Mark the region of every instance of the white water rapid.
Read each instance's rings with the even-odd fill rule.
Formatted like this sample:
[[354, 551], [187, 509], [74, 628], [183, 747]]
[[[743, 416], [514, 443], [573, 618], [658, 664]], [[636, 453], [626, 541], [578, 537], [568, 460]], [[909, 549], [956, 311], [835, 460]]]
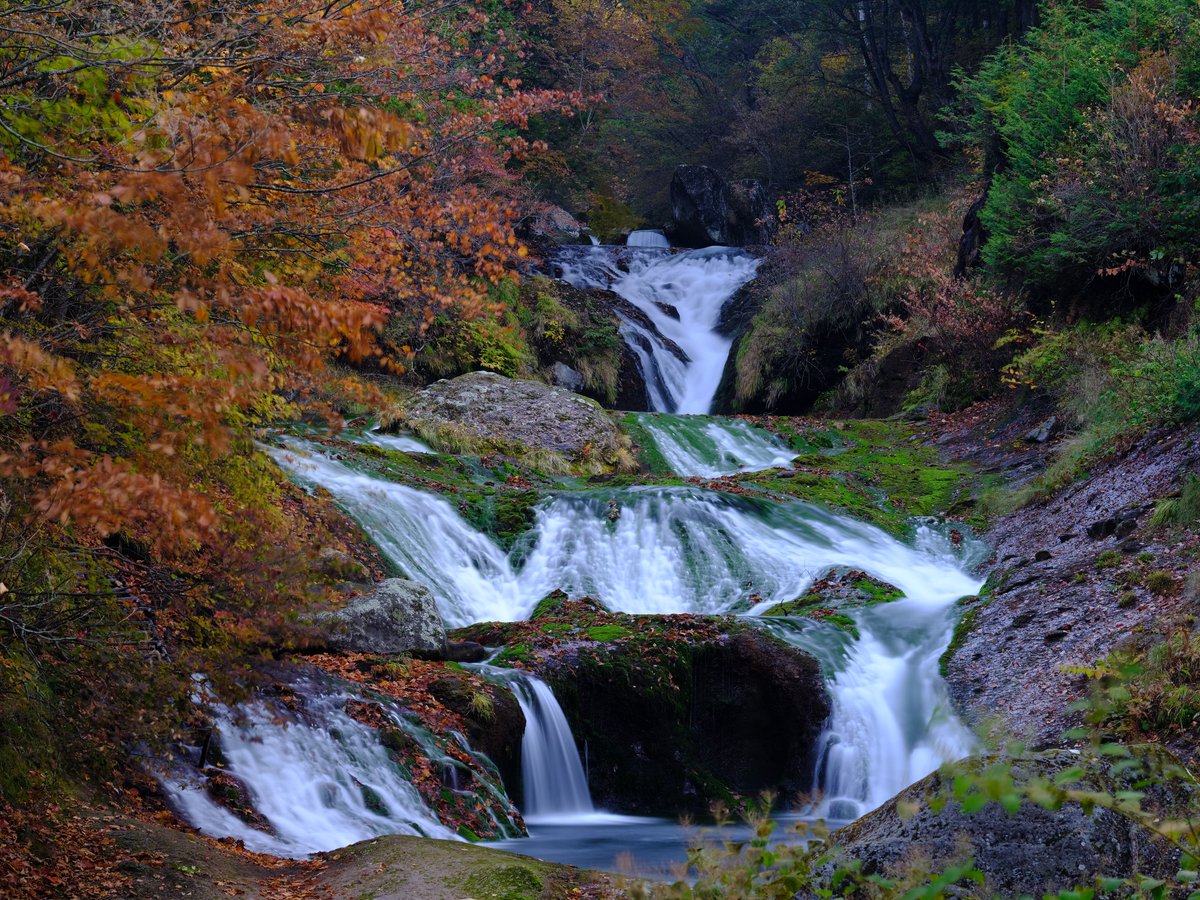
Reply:
[[[575, 596], [597, 596], [611, 609], [633, 613], [722, 613], [762, 600], [773, 604], [800, 596], [816, 575], [833, 566], [857, 567], [918, 597], [931, 585], [950, 602], [973, 591], [974, 581], [961, 572], [951, 557], [907, 546], [878, 529], [804, 503], [780, 503], [685, 487], [637, 487], [625, 489], [565, 492], [538, 506], [534, 528], [521, 545], [518, 562], [460, 517], [454, 506], [443, 497], [372, 477], [295, 440], [288, 450], [275, 451], [276, 461], [298, 480], [325, 488], [351, 513], [387, 556], [410, 577], [431, 587], [448, 625], [458, 626], [486, 620], [512, 621], [526, 618], [540, 599], [558, 587]], [[615, 502], [620, 516], [611, 519], [610, 500]]]
[[730, 474], [758, 471], [779, 467], [789, 468], [796, 454], [777, 437], [744, 421], [733, 418], [640, 414], [635, 419], [650, 436], [654, 445], [674, 473], [683, 476], [717, 477]]
[[[638, 308], [656, 328], [658, 334], [621, 312], [623, 335], [639, 361], [653, 408], [658, 411], [702, 414], [710, 411], [733, 340], [716, 331], [723, 306], [741, 286], [753, 279], [760, 260], [743, 251], [723, 246], [677, 253], [644, 245], [630, 248], [582, 247], [562, 248], [556, 259], [563, 280], [576, 286], [611, 290]], [[672, 342], [687, 356], [683, 360], [659, 336]]]
[[[239, 838], [252, 851], [292, 857], [339, 848], [378, 835], [395, 833], [454, 839], [454, 833], [440, 823], [388, 755], [375, 732], [346, 713], [345, 702], [354, 696], [313, 682], [295, 685], [304, 705], [299, 713], [258, 703], [245, 704], [234, 710], [219, 704], [210, 705], [225, 770], [248, 789], [255, 809], [270, 827], [270, 832], [254, 828], [212, 799], [198, 779], [179, 771], [161, 780], [171, 802], [191, 824], [210, 836]], [[398, 728], [414, 731], [398, 713], [391, 718]]]

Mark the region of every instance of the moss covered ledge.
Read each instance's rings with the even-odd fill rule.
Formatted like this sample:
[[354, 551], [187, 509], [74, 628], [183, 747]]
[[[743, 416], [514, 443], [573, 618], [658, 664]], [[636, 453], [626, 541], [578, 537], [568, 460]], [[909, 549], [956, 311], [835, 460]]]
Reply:
[[454, 631], [454, 638], [503, 647], [495, 663], [529, 671], [547, 681], [561, 704], [588, 765], [589, 785], [596, 804], [615, 811], [655, 814], [706, 813], [715, 801], [730, 806], [768, 790], [787, 800], [811, 788], [812, 750], [830, 708], [817, 659], [733, 616], [663, 615], [638, 616], [609, 612], [594, 599], [571, 600], [558, 591], [541, 602], [529, 622], [483, 623]]

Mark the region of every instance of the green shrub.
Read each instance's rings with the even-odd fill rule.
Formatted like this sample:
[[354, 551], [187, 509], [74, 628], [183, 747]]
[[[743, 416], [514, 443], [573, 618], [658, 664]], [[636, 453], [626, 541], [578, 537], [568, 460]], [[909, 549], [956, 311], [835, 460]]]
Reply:
[[1158, 596], [1165, 596], [1175, 593], [1179, 586], [1178, 581], [1173, 573], [1165, 570], [1158, 570], [1148, 574], [1145, 580], [1146, 588]]
[[[984, 166], [996, 171], [981, 219], [989, 234], [983, 256], [996, 271], [1017, 276], [1034, 289], [1075, 291], [1099, 274], [1116, 279], [1144, 273], [1153, 281], [1167, 280], [1179, 262], [1197, 259], [1197, 210], [1194, 200], [1200, 175], [1196, 135], [1186, 124], [1190, 119], [1188, 100], [1196, 95], [1196, 48], [1200, 10], [1189, 0], [1102, 0], [1096, 3], [1070, 2], [1043, 4], [1043, 24], [1021, 43], [1005, 46], [961, 85], [970, 110], [962, 121], [968, 142], [991, 153]], [[1187, 403], [1197, 398], [1189, 389]]]

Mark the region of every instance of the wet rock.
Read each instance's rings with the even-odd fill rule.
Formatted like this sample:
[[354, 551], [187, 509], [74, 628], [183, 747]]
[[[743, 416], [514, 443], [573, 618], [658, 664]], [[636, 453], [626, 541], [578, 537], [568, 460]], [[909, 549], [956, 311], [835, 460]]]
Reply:
[[735, 794], [750, 796], [769, 789], [786, 798], [810, 789], [814, 744], [830, 708], [817, 660], [735, 618], [686, 615], [633, 616], [608, 613], [595, 600], [572, 601], [556, 593], [542, 602], [529, 622], [480, 624], [455, 632], [456, 636], [507, 647], [497, 659], [498, 664], [515, 663], [543, 678], [555, 692], [587, 763], [589, 786], [596, 805], [615, 811], [676, 814], [682, 811], [706, 812], [714, 801], [730, 802]]
[[463, 663], [479, 663], [485, 661], [489, 653], [488, 649], [481, 644], [469, 641], [449, 641], [447, 645], [446, 660], [450, 662]]
[[707, 166], [681, 165], [675, 170], [670, 188], [673, 219], [672, 238], [678, 245], [694, 247], [717, 245], [738, 246], [769, 244], [776, 223], [775, 216], [764, 187], [756, 180], [727, 181], [720, 172]]
[[446, 634], [434, 597], [425, 586], [405, 579], [393, 578], [379, 582], [371, 591], [351, 599], [342, 609], [319, 615], [315, 621], [326, 630], [328, 643], [333, 647], [353, 652], [391, 654], [415, 651], [437, 658], [444, 658], [446, 651]]
[[476, 372], [435, 383], [416, 394], [406, 412], [408, 419], [419, 430], [434, 434], [443, 430], [499, 448], [552, 451], [579, 462], [583, 457], [611, 463], [621, 446], [618, 428], [597, 402], [562, 389], [537, 382], [513, 379], [487, 372]]
[[[928, 859], [934, 871], [970, 856], [987, 881], [980, 896], [1050, 895], [1092, 882], [1096, 876], [1127, 877], [1135, 873], [1150, 878], [1173, 876], [1178, 867], [1179, 852], [1167, 841], [1139, 823], [1116, 812], [1098, 807], [1088, 813], [1078, 804], [1068, 803], [1055, 812], [1024, 801], [1012, 815], [993, 802], [974, 814], [966, 814], [952, 801], [937, 813], [929, 808], [930, 800], [949, 791], [955, 772], [930, 775], [864, 817], [835, 833], [834, 839], [849, 857], [861, 861], [863, 874], [898, 875], [917, 850]], [[1058, 773], [1084, 763], [1080, 788], [1113, 792], [1127, 787], [1108, 774], [1108, 762], [1083, 760], [1070, 750], [1027, 755], [1011, 763], [1018, 784], [1034, 778], [1050, 780]], [[1174, 788], [1148, 801], [1166, 811], [1188, 808], [1195, 786]], [[959, 766], [967, 772], [981, 771], [991, 760], [969, 760]]]
[[814, 581], [805, 595], [794, 600], [775, 605], [764, 612], [764, 616], [806, 616], [812, 618], [828, 618], [843, 610], [900, 600], [905, 595], [898, 588], [857, 570], [850, 569], [833, 572]]
[[429, 692], [439, 703], [462, 716], [467, 728], [467, 737], [473, 749], [483, 753], [496, 764], [509, 794], [514, 797], [520, 797], [521, 743], [526, 724], [524, 714], [509, 688], [489, 683], [484, 690], [477, 690], [466, 680], [453, 676], [446, 676], [429, 684]]
[[253, 795], [249, 788], [238, 778], [231, 773], [221, 769], [210, 768], [205, 770], [205, 790], [212, 799], [251, 827], [267, 832], [272, 830], [268, 821], [255, 807]]
[[1025, 441], [1032, 443], [1046, 443], [1056, 432], [1058, 428], [1058, 420], [1056, 416], [1052, 416], [1039, 424], [1025, 435]]
[[1034, 556], [1034, 560], [1038, 562], [1044, 562], [1053, 558], [1053, 555], [1049, 550], [1037, 550]]
[[559, 360], [551, 368], [551, 380], [554, 385], [573, 392], [580, 392], [584, 386], [585, 382], [582, 374]]

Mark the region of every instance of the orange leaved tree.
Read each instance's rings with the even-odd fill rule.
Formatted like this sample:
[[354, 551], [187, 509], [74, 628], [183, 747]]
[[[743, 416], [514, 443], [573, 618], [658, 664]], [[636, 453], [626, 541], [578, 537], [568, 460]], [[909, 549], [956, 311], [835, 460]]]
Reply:
[[[409, 351], [380, 340], [389, 316], [432, 317], [439, 309], [483, 310], [490, 286], [510, 273], [524, 252], [512, 230], [510, 159], [534, 150], [520, 135], [530, 115], [573, 108], [578, 99], [559, 92], [529, 92], [503, 74], [513, 43], [504, 3], [379, 0], [51, 0], [6, 5], [0, 12], [0, 569], [0, 646], [11, 666], [0, 665], [0, 699], [50, 655], [58, 660], [104, 643], [182, 660], [188, 646], [240, 646], [261, 636], [269, 602], [284, 605], [304, 592], [283, 577], [300, 540], [267, 472], [249, 451], [256, 426], [323, 410], [317, 399], [335, 380], [362, 395], [368, 390], [329, 366], [334, 361], [394, 370]], [[95, 564], [100, 553], [141, 571]]]

